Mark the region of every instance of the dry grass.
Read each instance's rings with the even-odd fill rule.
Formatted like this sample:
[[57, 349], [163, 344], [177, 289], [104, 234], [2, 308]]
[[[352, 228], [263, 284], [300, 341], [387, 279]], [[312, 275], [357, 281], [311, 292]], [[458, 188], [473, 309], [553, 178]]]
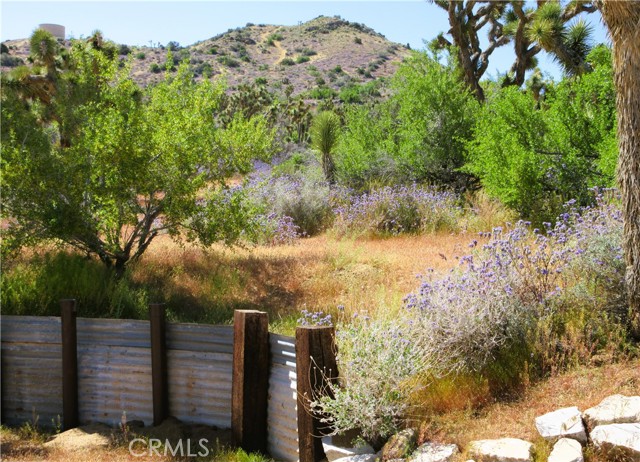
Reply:
[[255, 247], [243, 249], [228, 249], [218, 245], [206, 250], [195, 247], [182, 247], [163, 237], [153, 244], [139, 265], [135, 267], [133, 277], [136, 282], [151, 288], [153, 294], [181, 319], [205, 322], [218, 322], [231, 319], [233, 308], [260, 309], [270, 312], [272, 321], [285, 320], [282, 328], [286, 331], [292, 328], [290, 319], [296, 317], [301, 309], [338, 314], [337, 305], [343, 305], [345, 315], [363, 311], [379, 315], [402, 306], [402, 298], [418, 286], [418, 277], [431, 267], [437, 272], [447, 271], [457, 264], [456, 256], [462, 254], [471, 239], [468, 235], [435, 235], [398, 237], [391, 239], [363, 240], [340, 240], [328, 235], [305, 239], [294, 245], [275, 247]]

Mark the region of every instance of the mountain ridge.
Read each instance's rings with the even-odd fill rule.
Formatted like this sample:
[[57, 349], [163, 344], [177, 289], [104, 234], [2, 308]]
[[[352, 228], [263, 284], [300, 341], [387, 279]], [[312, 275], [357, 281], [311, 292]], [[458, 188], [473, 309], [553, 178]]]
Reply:
[[[400, 62], [410, 54], [408, 47], [389, 41], [381, 34], [363, 24], [350, 22], [338, 16], [320, 16], [309, 21], [292, 26], [257, 24], [250, 23], [184, 47], [175, 42], [170, 42], [165, 46], [137, 46], [119, 45], [120, 60], [131, 60], [133, 78], [143, 86], [161, 81], [170, 51], [174, 65], [187, 59], [197, 79], [221, 76], [225, 77], [231, 90], [243, 84], [261, 83], [272, 89], [286, 90], [294, 94], [307, 94], [313, 99], [320, 99], [324, 96], [334, 94], [342, 88], [375, 81], [392, 76]], [[9, 55], [3, 54], [3, 72], [10, 68], [4, 64], [11, 60], [21, 60], [26, 63], [29, 53], [29, 39], [5, 40]]]

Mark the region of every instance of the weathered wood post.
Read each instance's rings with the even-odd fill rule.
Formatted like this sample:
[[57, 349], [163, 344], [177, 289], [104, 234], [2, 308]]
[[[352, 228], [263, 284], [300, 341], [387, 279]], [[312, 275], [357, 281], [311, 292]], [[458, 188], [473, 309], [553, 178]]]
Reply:
[[62, 373], [63, 427], [65, 430], [77, 427], [79, 423], [78, 384], [77, 349], [76, 306], [76, 301], [73, 299], [64, 299], [60, 301], [61, 311], [61, 329], [62, 351]]
[[234, 332], [232, 394], [232, 434], [234, 443], [247, 451], [258, 451], [266, 454], [267, 448], [267, 409], [269, 374], [269, 347], [268, 314], [264, 312], [249, 310], [236, 310], [234, 314]]
[[166, 325], [165, 308], [164, 304], [149, 304], [150, 320], [151, 349], [152, 371], [152, 387], [153, 409], [153, 425], [160, 425], [169, 415], [168, 382], [166, 340]]
[[296, 354], [298, 403], [297, 408], [298, 420], [299, 462], [318, 462], [326, 457], [322, 446], [321, 437], [328, 432], [327, 424], [320, 423], [320, 418], [310, 412], [309, 403], [316, 397], [328, 392], [327, 383], [337, 381], [338, 373], [336, 359], [335, 334], [335, 328], [327, 326], [304, 326], [296, 328]]

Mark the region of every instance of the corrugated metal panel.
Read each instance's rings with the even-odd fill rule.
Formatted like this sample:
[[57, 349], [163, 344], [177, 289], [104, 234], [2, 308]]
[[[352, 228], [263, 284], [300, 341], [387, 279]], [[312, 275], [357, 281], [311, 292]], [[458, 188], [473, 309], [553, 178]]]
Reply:
[[231, 428], [231, 398], [233, 347], [233, 326], [221, 326], [190, 324], [186, 323], [176, 324], [171, 323], [167, 327], [168, 369], [170, 414], [185, 422], [194, 422], [212, 425], [222, 428]]
[[233, 353], [233, 326], [223, 326], [183, 323], [178, 324], [170, 322], [167, 326], [166, 339], [168, 349], [192, 351], [198, 351], [214, 353]]
[[114, 346], [131, 347], [150, 348], [150, 327], [148, 321], [136, 320], [104, 319], [88, 318], [77, 318], [77, 341], [78, 345], [86, 344], [93, 345], [97, 344]]
[[61, 331], [60, 318], [48, 317], [2, 316], [0, 320], [2, 341], [1, 346], [2, 393], [2, 421], [11, 425], [18, 425], [28, 421], [33, 422], [36, 418], [40, 426], [52, 426], [62, 414], [62, 375], [61, 352]]
[[152, 424], [153, 416], [151, 369], [150, 330], [149, 321], [77, 318], [79, 418], [81, 423], [98, 422], [114, 425], [120, 422], [123, 412], [126, 412], [128, 420], [141, 420], [148, 424]]
[[231, 422], [232, 354], [197, 352], [179, 350], [168, 350], [169, 408], [170, 414], [185, 422], [190, 422], [214, 425], [220, 428], [231, 428]]
[[268, 413], [268, 450], [274, 458], [287, 462], [298, 461], [297, 412], [297, 391], [295, 349], [295, 339], [270, 333], [271, 368], [269, 382]]

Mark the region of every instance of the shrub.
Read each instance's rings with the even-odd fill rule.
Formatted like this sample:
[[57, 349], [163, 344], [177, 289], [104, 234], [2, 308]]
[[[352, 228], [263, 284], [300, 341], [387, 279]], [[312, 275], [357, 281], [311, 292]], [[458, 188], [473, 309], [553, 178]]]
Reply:
[[299, 64], [300, 64], [311, 61], [309, 60], [311, 59], [307, 56], [301, 55], [296, 58], [296, 63]]
[[146, 58], [146, 54], [144, 52], [140, 51], [141, 52], [136, 53], [135, 57], [139, 60], [144, 60]]
[[404, 186], [384, 187], [355, 197], [347, 204], [336, 209], [336, 217], [335, 228], [341, 234], [353, 233], [385, 236], [406, 233], [427, 233], [443, 230], [455, 232], [459, 218], [462, 214], [462, 210], [458, 205], [459, 197], [452, 193], [414, 184], [410, 186]]
[[120, 55], [128, 55], [132, 52], [131, 48], [127, 45], [125, 44], [121, 44], [120, 46], [119, 44], [118, 53]]
[[240, 63], [236, 60], [228, 56], [221, 56], [217, 58], [217, 61], [221, 64], [231, 68], [234, 68], [239, 67]]
[[288, 66], [292, 66], [296, 64], [296, 60], [295, 62], [292, 58], [287, 58], [289, 57], [285, 58], [280, 61], [280, 65]]
[[10, 55], [11, 54], [5, 53], [3, 52], [0, 56], [0, 64], [1, 66], [10, 67], [15, 67], [20, 66], [25, 64], [23, 59], [19, 57]]
[[152, 63], [149, 68], [150, 72], [155, 73], [160, 73], [161, 71], [161, 69], [158, 63]]
[[328, 227], [332, 219], [332, 199], [328, 185], [323, 180], [316, 169], [302, 173], [275, 177], [249, 185], [248, 190], [251, 199], [266, 216], [283, 217], [289, 217], [293, 220], [293, 224], [298, 227], [301, 235], [314, 235]]
[[354, 43], [358, 45], [361, 45], [362, 44], [362, 40], [361, 38], [356, 36], [355, 38], [354, 36]]
[[338, 384], [329, 383], [329, 392], [333, 395], [334, 399], [326, 395], [315, 397], [311, 404], [311, 410], [322, 415], [322, 420], [333, 428], [334, 435], [352, 429], [359, 429], [365, 439], [377, 446], [402, 427], [409, 407], [405, 397], [414, 382], [414, 377], [425, 368], [423, 353], [415, 348], [415, 344], [406, 335], [407, 330], [402, 321], [374, 322], [365, 317], [361, 317], [338, 331], [337, 340], [339, 347], [337, 356], [338, 368], [340, 375]]

